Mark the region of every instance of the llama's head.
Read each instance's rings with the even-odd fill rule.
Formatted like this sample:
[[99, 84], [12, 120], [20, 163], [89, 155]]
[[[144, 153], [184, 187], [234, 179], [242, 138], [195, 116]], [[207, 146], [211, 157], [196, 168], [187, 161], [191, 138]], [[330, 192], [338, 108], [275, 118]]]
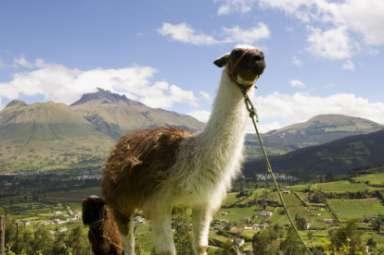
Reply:
[[83, 200], [82, 205], [82, 216], [83, 224], [88, 225], [93, 224], [91, 223], [99, 222], [104, 219], [106, 211], [105, 205], [105, 201], [101, 198], [97, 196], [93, 195], [92, 195]]
[[239, 46], [234, 48], [231, 52], [221, 57], [214, 61], [214, 64], [219, 67], [223, 67], [226, 66], [226, 70], [231, 80], [239, 85], [247, 88], [252, 86], [257, 78], [262, 74], [266, 66], [264, 57], [264, 53], [260, 50], [256, 48], [247, 46]]

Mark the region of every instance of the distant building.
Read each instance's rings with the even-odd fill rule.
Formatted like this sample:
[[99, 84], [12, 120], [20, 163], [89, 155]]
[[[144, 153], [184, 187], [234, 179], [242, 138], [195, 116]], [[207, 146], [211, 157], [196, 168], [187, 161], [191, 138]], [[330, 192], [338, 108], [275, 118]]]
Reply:
[[239, 247], [241, 247], [245, 244], [245, 240], [242, 238], [235, 238], [233, 241], [233, 243]]
[[265, 210], [264, 210], [260, 212], [259, 215], [265, 217], [272, 217], [273, 213], [273, 212]]

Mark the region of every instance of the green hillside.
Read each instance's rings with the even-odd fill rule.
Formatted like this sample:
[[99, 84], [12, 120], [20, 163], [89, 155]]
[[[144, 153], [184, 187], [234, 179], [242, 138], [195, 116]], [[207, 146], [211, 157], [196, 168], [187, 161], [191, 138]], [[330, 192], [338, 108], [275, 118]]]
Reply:
[[81, 99], [70, 106], [64, 104], [51, 102], [43, 103], [37, 103], [29, 105], [21, 101], [15, 100], [10, 102], [5, 108], [0, 111], [0, 172], [42, 172], [50, 170], [55, 170], [81, 168], [100, 168], [115, 142], [120, 136], [138, 129], [168, 126], [173, 126], [195, 131], [202, 130], [203, 124], [192, 117], [160, 109], [154, 109], [120, 95], [103, 90], [97, 92], [83, 95]]
[[[322, 145], [305, 148], [284, 155], [271, 157], [271, 161], [275, 171], [286, 174], [295, 176], [303, 179], [324, 178], [330, 179], [334, 177], [349, 176], [363, 169], [380, 166], [384, 165], [383, 150], [384, 152], [384, 130], [372, 133], [348, 137]], [[256, 174], [265, 172], [264, 160], [249, 160], [244, 167], [244, 174], [248, 177], [252, 178]]]
[[[263, 134], [263, 139], [266, 146], [272, 155], [280, 155], [299, 149], [311, 146], [319, 145], [347, 137], [361, 134], [365, 134], [378, 131], [384, 128], [384, 126], [369, 120], [350, 116], [331, 114], [326, 115], [318, 115], [305, 122], [295, 124], [276, 130], [271, 131]], [[252, 134], [248, 134], [246, 141], [247, 151], [251, 158], [260, 156], [260, 151], [258, 143], [255, 136]]]
[[50, 102], [46, 103], [38, 103], [27, 105], [21, 102], [11, 102], [7, 107], [0, 112], [0, 171], [6, 172], [19, 171], [39, 171], [65, 169], [84, 166], [91, 167], [99, 166], [113, 144], [113, 140], [98, 132], [95, 127], [82, 117], [82, 115], [74, 111], [67, 105]]
[[140, 129], [169, 126], [178, 127], [190, 130], [194, 132], [203, 129], [203, 124], [192, 117], [161, 109], [151, 108], [141, 103], [131, 100], [124, 96], [112, 93], [106, 90], [98, 89], [97, 92], [83, 95], [80, 99], [71, 105], [71, 108], [80, 113], [101, 132], [113, 138], [117, 138], [127, 133]]

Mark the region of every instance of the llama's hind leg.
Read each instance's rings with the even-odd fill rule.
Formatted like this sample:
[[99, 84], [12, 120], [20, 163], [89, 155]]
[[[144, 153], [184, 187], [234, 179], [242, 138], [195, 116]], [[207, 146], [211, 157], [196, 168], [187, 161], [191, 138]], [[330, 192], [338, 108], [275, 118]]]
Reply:
[[210, 225], [214, 211], [207, 208], [196, 208], [192, 210], [192, 224], [194, 247], [194, 251], [196, 255], [207, 255], [208, 243], [209, 231]]
[[171, 226], [172, 220], [171, 214], [171, 210], [165, 210], [163, 209], [157, 210], [153, 207], [150, 216], [152, 232], [152, 237], [154, 242], [155, 254], [158, 255], [176, 255], [176, 251], [173, 239], [173, 235]]
[[135, 245], [134, 224], [134, 219], [133, 214], [132, 214], [128, 216], [123, 215], [117, 212], [114, 212], [114, 217], [115, 215], [116, 222], [119, 228], [119, 232], [120, 232], [123, 243], [124, 255], [135, 255]]

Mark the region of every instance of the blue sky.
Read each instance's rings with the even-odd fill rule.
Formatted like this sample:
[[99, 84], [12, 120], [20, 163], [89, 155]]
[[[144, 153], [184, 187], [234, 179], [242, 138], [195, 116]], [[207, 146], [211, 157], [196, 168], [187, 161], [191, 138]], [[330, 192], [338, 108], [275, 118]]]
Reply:
[[339, 113], [364, 117], [384, 124], [384, 95], [382, 87], [384, 32], [384, 2], [380, 0], [361, 1], [357, 0], [268, 0], [126, 1], [87, 0], [79, 1], [6, 1], [0, 2], [0, 108], [12, 99], [17, 98], [31, 102], [53, 100], [70, 104], [83, 93], [89, 92], [101, 87], [121, 93], [150, 105], [193, 115], [203, 120], [208, 118], [221, 70], [212, 65], [213, 60], [240, 43], [251, 44], [264, 49], [267, 60], [267, 70], [259, 82], [259, 89], [255, 95], [264, 131], [299, 121], [303, 121], [317, 114]]

